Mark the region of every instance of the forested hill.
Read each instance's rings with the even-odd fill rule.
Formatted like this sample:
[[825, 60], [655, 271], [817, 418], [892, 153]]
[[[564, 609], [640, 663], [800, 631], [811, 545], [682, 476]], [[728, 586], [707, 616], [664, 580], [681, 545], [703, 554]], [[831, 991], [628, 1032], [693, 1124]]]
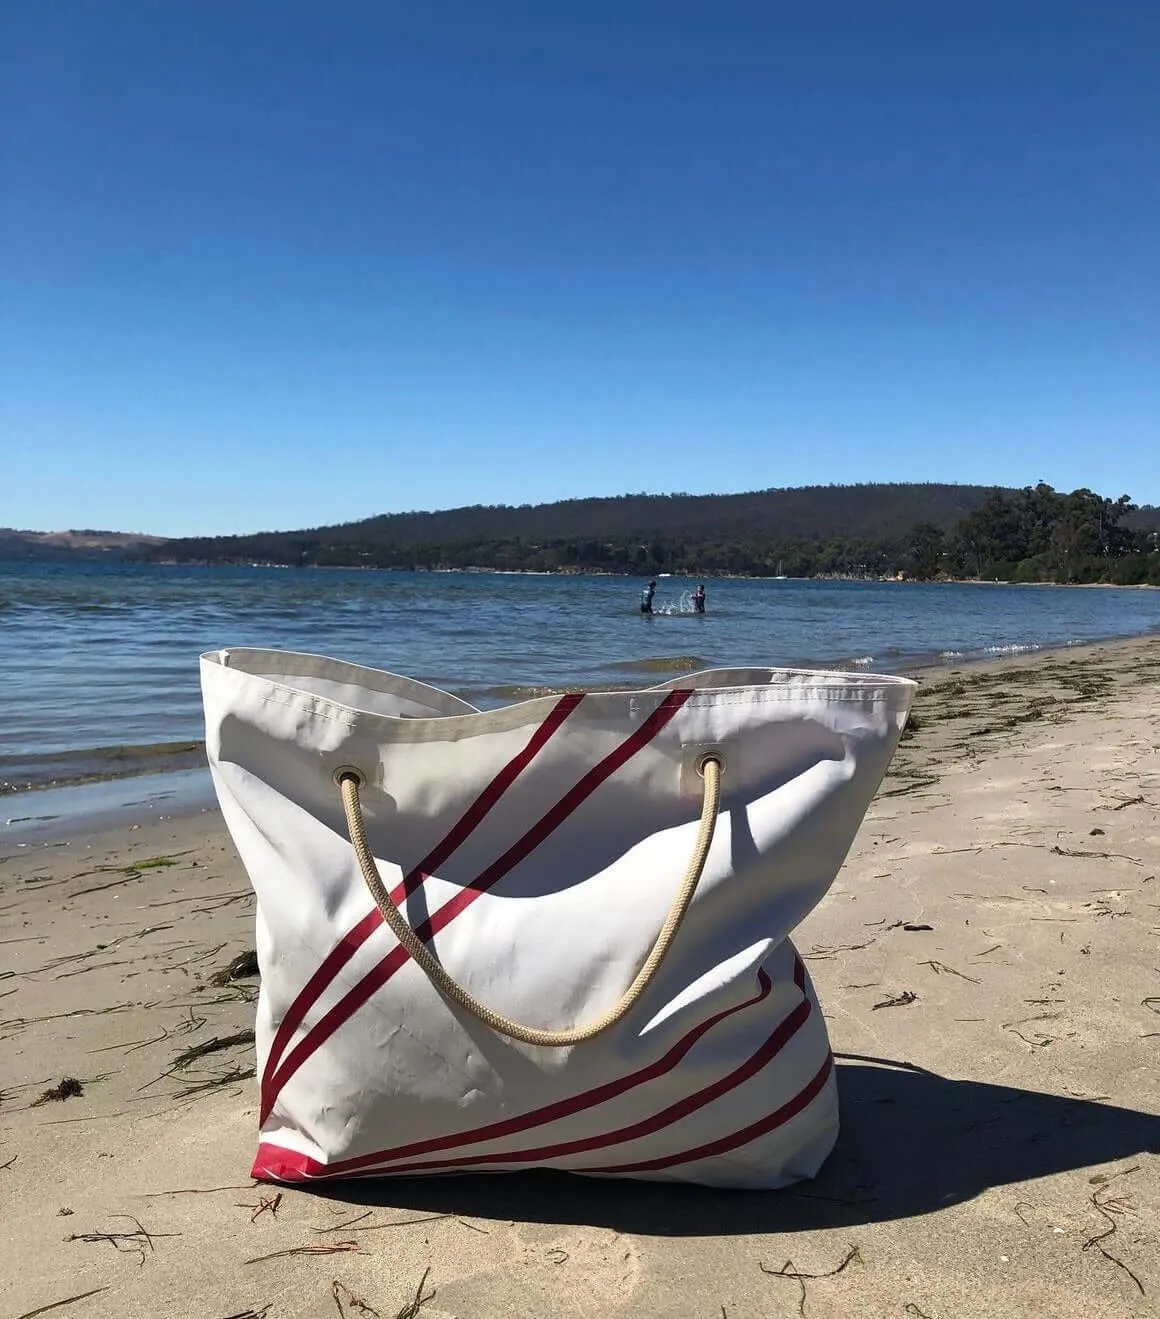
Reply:
[[964, 516], [980, 506], [991, 491], [986, 487], [940, 484], [879, 484], [793, 488], [724, 495], [629, 495], [520, 506], [480, 505], [442, 511], [384, 515], [346, 524], [297, 531], [169, 541], [151, 556], [171, 562], [256, 562], [304, 565], [365, 565], [389, 567], [483, 567], [622, 571], [775, 572], [780, 558], [787, 573], [845, 569], [860, 555], [856, 547], [888, 541], [916, 523], [927, 523], [947, 532]]
[[308, 530], [172, 541], [141, 551], [142, 557], [169, 562], [519, 570], [580, 572], [826, 575], [990, 576], [1013, 580], [1144, 581], [1160, 576], [1147, 514], [1124, 496], [1115, 502], [1083, 489], [1066, 495], [1045, 484], [1019, 491], [936, 484], [879, 484], [776, 489], [736, 495], [636, 495], [521, 506], [475, 506], [438, 512], [393, 514]]
[[1156, 552], [1157, 509], [1137, 508], [1126, 495], [1114, 501], [1085, 489], [1064, 494], [1043, 483], [1020, 491], [937, 484], [882, 484], [775, 489], [736, 495], [631, 495], [530, 506], [476, 506], [438, 512], [385, 515], [347, 524], [298, 531], [174, 541], [142, 551], [140, 557], [179, 563], [244, 563], [420, 569], [489, 569], [570, 572], [784, 575], [905, 576], [923, 579], [965, 577], [1025, 581], [1160, 583], [1160, 553]]

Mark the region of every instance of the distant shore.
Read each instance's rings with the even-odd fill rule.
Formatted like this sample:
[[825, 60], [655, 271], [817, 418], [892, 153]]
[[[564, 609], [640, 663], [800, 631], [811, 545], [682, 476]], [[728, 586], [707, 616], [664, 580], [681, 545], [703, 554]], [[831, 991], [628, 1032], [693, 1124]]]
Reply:
[[511, 569], [471, 565], [458, 567], [420, 566], [387, 566], [356, 564], [292, 564], [283, 562], [239, 560], [232, 561], [150, 559], [147, 566], [208, 569], [229, 568], [283, 570], [319, 572], [422, 573], [438, 575], [495, 575], [500, 576], [617, 578], [630, 581], [666, 578], [688, 581], [818, 582], [823, 581], [876, 584], [921, 585], [1022, 586], [1072, 588], [1100, 588], [1120, 590], [1160, 590], [1160, 586], [1149, 583], [1126, 584], [1101, 581], [1096, 582], [1014, 581], [1005, 579], [934, 577], [930, 578], [834, 573], [819, 573], [808, 576], [734, 573], [718, 571], [703, 571], [633, 572], [581, 567], [564, 567], [553, 569]]

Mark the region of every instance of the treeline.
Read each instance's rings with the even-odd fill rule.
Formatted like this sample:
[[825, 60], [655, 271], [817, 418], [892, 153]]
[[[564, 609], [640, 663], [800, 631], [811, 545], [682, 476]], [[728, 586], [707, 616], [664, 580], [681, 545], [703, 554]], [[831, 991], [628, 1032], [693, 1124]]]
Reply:
[[167, 562], [284, 564], [296, 566], [358, 566], [393, 569], [483, 569], [634, 574], [841, 576], [979, 577], [1018, 580], [1160, 582], [1160, 556], [1152, 554], [1151, 526], [1160, 524], [1160, 510], [1137, 510], [1126, 496], [1114, 502], [1084, 490], [1065, 495], [1045, 485], [1018, 491], [935, 484], [886, 484], [797, 488], [720, 496], [636, 495], [531, 506], [478, 506], [440, 512], [387, 515], [347, 524], [301, 531], [170, 541], [143, 556]]
[[1126, 494], [1113, 501], [1084, 488], [1065, 494], [1042, 483], [1016, 492], [993, 491], [981, 506], [959, 521], [950, 537], [940, 537], [928, 527], [916, 539], [915, 575], [932, 575], [935, 558], [941, 558], [943, 574], [1024, 582], [1145, 584], [1160, 585], [1160, 554], [1157, 550], [1160, 509], [1137, 507]]

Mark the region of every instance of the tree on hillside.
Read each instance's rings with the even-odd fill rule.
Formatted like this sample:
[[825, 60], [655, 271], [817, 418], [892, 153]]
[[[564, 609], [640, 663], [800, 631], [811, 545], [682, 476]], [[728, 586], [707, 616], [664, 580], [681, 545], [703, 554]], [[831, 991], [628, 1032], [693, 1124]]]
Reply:
[[932, 580], [943, 570], [946, 538], [942, 528], [928, 522], [924, 522], [915, 525], [910, 533], [908, 549], [904, 562], [904, 570], [911, 576], [919, 580]]
[[956, 529], [952, 554], [959, 571], [965, 575], [977, 577], [992, 575], [996, 565], [1015, 563], [1026, 557], [1026, 535], [1019, 509], [1001, 490], [993, 490], [980, 507], [963, 518]]
[[1083, 561], [1121, 554], [1129, 550], [1133, 536], [1121, 526], [1123, 517], [1134, 508], [1127, 495], [1114, 502], [1083, 487], [1059, 499], [1058, 514], [1051, 535], [1048, 556], [1058, 581], [1071, 582], [1081, 579]]

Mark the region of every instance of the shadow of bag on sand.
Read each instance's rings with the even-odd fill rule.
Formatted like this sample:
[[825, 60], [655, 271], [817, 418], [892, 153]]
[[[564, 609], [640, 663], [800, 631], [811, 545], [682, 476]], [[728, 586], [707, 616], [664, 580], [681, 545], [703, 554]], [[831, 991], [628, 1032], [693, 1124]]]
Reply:
[[317, 1183], [327, 1197], [356, 1203], [491, 1219], [602, 1226], [625, 1232], [670, 1236], [753, 1234], [848, 1226], [913, 1217], [971, 1199], [990, 1188], [1160, 1151], [1160, 1117], [1100, 1103], [970, 1081], [958, 1081], [890, 1060], [862, 1059], [838, 1067], [843, 1134], [817, 1179], [777, 1192], [727, 1191], [689, 1185], [599, 1179], [552, 1172], [539, 1172]]

